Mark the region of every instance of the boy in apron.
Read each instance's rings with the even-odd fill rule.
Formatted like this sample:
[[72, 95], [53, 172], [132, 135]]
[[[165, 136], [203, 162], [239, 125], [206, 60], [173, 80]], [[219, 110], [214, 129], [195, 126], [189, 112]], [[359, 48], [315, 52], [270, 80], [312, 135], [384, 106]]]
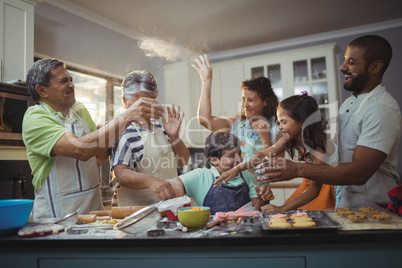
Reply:
[[201, 168], [195, 169], [170, 181], [176, 192], [176, 196], [180, 196], [187, 195], [193, 198], [198, 205], [207, 206], [211, 208], [211, 213], [234, 211], [238, 209], [251, 201], [254, 207], [259, 210], [261, 206], [267, 203], [260, 198], [261, 195], [267, 200], [272, 200], [273, 196], [270, 188], [265, 185], [260, 188], [255, 186], [254, 177], [250, 172], [241, 172], [233, 179], [226, 184], [218, 185], [214, 185], [215, 180], [225, 171], [230, 169], [242, 161], [240, 145], [240, 139], [230, 133], [217, 131], [209, 135], [205, 143], [204, 153], [207, 161], [211, 164], [211, 168]]

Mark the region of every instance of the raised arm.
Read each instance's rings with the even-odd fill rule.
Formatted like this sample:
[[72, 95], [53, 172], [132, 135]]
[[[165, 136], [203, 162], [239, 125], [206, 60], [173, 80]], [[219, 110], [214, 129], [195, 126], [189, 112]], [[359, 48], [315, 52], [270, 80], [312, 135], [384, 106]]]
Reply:
[[180, 111], [180, 107], [177, 107], [173, 105], [170, 109], [170, 107], [165, 108], [167, 109], [168, 121], [162, 116], [162, 121], [165, 129], [173, 145], [173, 149], [177, 158], [179, 166], [183, 166], [187, 165], [189, 160], [190, 156], [189, 150], [181, 139], [179, 133], [181, 124], [185, 115]]
[[202, 86], [198, 109], [198, 120], [201, 125], [211, 131], [216, 131], [222, 129], [230, 129], [234, 120], [230, 118], [223, 118], [216, 116], [212, 115], [211, 95], [212, 79], [212, 68], [209, 61], [207, 55], [202, 55], [195, 59], [196, 64], [192, 64], [192, 66], [200, 75], [202, 82]]

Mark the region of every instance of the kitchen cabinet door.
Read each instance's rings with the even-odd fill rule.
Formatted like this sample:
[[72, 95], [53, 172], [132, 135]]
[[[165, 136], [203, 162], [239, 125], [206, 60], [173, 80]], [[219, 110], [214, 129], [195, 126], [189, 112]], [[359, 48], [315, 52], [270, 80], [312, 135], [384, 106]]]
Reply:
[[327, 122], [327, 135], [331, 138], [335, 135], [336, 129], [336, 120], [340, 97], [341, 95], [339, 85], [338, 56], [339, 50], [335, 44], [328, 44], [319, 46], [263, 55], [244, 59], [245, 63], [245, 72], [253, 77], [263, 75], [269, 78], [275, 93], [280, 101], [292, 95], [299, 95], [304, 91], [315, 98], [319, 106], [322, 116]]
[[0, 12], [1, 16], [0, 23], [0, 42], [2, 45], [0, 50], [1, 68], [0, 80], [3, 82], [7, 82], [15, 80], [20, 80], [25, 81], [28, 70], [32, 66], [34, 57], [34, 40], [33, 36], [34, 32], [34, 5], [20, 0], [0, 0]]
[[[241, 112], [241, 83], [245, 80], [243, 74], [244, 72], [243, 65], [239, 63], [227, 66], [216, 66], [219, 72], [220, 78], [220, 86], [213, 91], [220, 92], [221, 96], [221, 101], [220, 106], [216, 107], [217, 111], [216, 115], [228, 116], [231, 117], [236, 115]], [[211, 66], [214, 68], [214, 65]]]
[[205, 139], [209, 132], [209, 131], [203, 128], [198, 122], [197, 114], [198, 108], [198, 102], [201, 90], [201, 80], [197, 72], [192, 68], [188, 62], [178, 62], [169, 64], [164, 67], [165, 82], [164, 86], [166, 91], [165, 98], [166, 104], [174, 104], [180, 107], [184, 113], [185, 117], [182, 123], [180, 131], [180, 135], [183, 141], [188, 147], [197, 148], [203, 148]]

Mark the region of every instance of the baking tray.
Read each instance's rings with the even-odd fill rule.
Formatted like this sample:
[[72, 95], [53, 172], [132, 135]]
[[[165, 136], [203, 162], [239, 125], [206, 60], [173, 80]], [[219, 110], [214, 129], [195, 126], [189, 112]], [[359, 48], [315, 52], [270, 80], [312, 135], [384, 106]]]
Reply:
[[310, 227], [296, 227], [274, 228], [269, 228], [269, 216], [275, 214], [279, 213], [267, 213], [263, 214], [263, 217], [261, 223], [261, 227], [263, 231], [272, 232], [315, 232], [319, 231], [323, 232], [334, 231], [343, 227], [341, 224], [334, 220], [324, 211], [303, 211], [297, 210], [299, 211], [291, 211], [282, 213], [280, 214], [285, 214], [289, 217], [296, 212], [304, 212], [312, 218], [316, 224], [316, 226]]
[[[358, 221], [351, 221], [346, 217], [337, 215], [336, 209], [326, 209], [325, 212], [333, 219], [339, 222], [342, 226], [342, 230], [372, 230], [374, 229], [379, 230], [398, 229], [402, 229], [402, 218], [386, 209], [382, 208], [378, 206], [372, 206], [374, 209], [382, 214], [387, 214], [392, 216], [392, 219], [387, 221], [381, 220], [376, 220], [369, 216], [366, 219]], [[359, 213], [358, 208], [351, 208], [352, 211]]]

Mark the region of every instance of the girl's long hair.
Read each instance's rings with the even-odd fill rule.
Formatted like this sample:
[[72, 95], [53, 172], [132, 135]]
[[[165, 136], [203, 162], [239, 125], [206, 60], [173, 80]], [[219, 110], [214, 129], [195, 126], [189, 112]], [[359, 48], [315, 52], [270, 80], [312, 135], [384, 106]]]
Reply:
[[[305, 124], [306, 120], [315, 113], [319, 110], [318, 104], [314, 98], [303, 94], [304, 95], [296, 95], [289, 97], [285, 99], [279, 104], [278, 109], [281, 108], [286, 111], [291, 118], [300, 123]], [[309, 154], [305, 148], [307, 146], [312, 149], [316, 149], [319, 148], [326, 152], [326, 141], [325, 124], [323, 119], [320, 115], [320, 119], [307, 125], [302, 127], [302, 137], [304, 150], [299, 156], [299, 160], [304, 160]], [[293, 139], [287, 142], [286, 146], [286, 150], [292, 158], [295, 156], [295, 152], [296, 140]]]

